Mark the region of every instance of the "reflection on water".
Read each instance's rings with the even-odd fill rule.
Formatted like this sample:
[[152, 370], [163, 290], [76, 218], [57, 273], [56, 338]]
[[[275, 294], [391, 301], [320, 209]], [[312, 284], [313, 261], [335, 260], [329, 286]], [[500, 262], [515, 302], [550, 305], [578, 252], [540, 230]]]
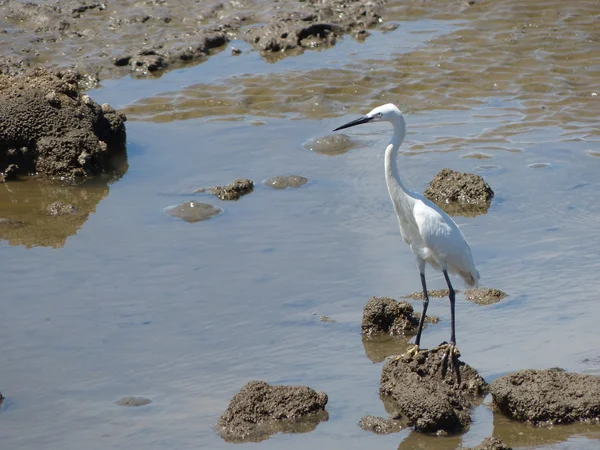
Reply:
[[382, 335], [378, 336], [370, 337], [363, 335], [362, 337], [362, 341], [365, 353], [370, 360], [375, 363], [381, 363], [388, 357], [403, 354], [408, 349], [410, 337]]
[[[25, 178], [19, 181], [0, 184], [0, 209], [2, 215], [0, 219], [0, 240], [6, 240], [11, 245], [21, 245], [26, 247], [43, 246], [56, 248], [64, 246], [68, 237], [74, 235], [86, 221], [90, 214], [94, 213], [99, 202], [109, 194], [109, 186], [115, 179], [101, 178], [87, 181], [78, 185], [69, 184], [38, 178]], [[64, 211], [57, 211], [57, 201], [64, 206]]]

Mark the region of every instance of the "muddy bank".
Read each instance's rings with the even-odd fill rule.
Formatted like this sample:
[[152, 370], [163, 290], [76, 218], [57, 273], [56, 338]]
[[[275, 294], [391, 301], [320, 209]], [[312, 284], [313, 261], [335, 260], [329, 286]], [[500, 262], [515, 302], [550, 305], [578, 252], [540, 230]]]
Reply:
[[596, 376], [565, 372], [559, 369], [537, 370], [528, 369], [512, 373], [494, 380], [490, 387], [494, 407], [510, 418], [533, 425], [542, 425], [565, 424], [583, 421], [599, 422], [600, 418], [600, 377]]
[[250, 0], [241, 4], [236, 2], [163, 0], [159, 2], [138, 2], [134, 0], [115, 2], [90, 2], [74, 0], [57, 0], [48, 5], [43, 2], [0, 2], [0, 13], [7, 24], [3, 31], [6, 42], [0, 55], [0, 73], [17, 74], [37, 65], [75, 69], [88, 75], [91, 86], [99, 78], [119, 77], [131, 73], [138, 76], [151, 76], [167, 70], [203, 61], [213, 53], [222, 50], [231, 39], [244, 39], [265, 54], [281, 57], [292, 52], [334, 44], [341, 35], [349, 33], [361, 40], [367, 36], [367, 29], [381, 23], [381, 10], [385, 0], [366, 2], [355, 0], [327, 0], [320, 2], [306, 2], [288, 1], [272, 3]]
[[466, 448], [463, 450], [512, 450], [512, 448], [508, 446], [501, 440], [495, 437], [487, 437], [478, 446], [471, 448]]
[[82, 94], [78, 85], [78, 74], [71, 72], [52, 73], [43, 69], [35, 69], [22, 76], [0, 76], [0, 121], [3, 125], [0, 131], [0, 171], [4, 172], [11, 164], [14, 171], [21, 175], [34, 174], [73, 179], [79, 179], [108, 172], [114, 172], [122, 168], [122, 160], [125, 154], [125, 116], [106, 104], [100, 106], [86, 95]]
[[461, 173], [445, 168], [440, 171], [433, 179], [425, 191], [424, 196], [435, 203], [447, 213], [451, 215], [458, 215], [470, 217], [486, 213], [490, 206], [494, 193], [490, 186], [485, 182], [481, 176], [474, 174]]
[[296, 386], [270, 385], [261, 381], [252, 381], [245, 385], [232, 399], [227, 409], [218, 422], [217, 427], [222, 438], [229, 442], [257, 442], [267, 439], [270, 435], [278, 433], [296, 433], [312, 431], [321, 421], [329, 419], [325, 407], [329, 397], [323, 392], [317, 392], [307, 386]]
[[448, 364], [448, 358], [442, 359], [448, 347], [444, 345], [430, 350], [420, 350], [417, 354], [406, 353], [397, 358], [389, 359], [383, 367], [381, 378], [380, 395], [388, 411], [393, 419], [400, 420], [419, 431], [428, 433], [445, 432], [458, 432], [467, 428], [471, 422], [471, 407], [481, 402], [488, 390], [488, 385], [477, 371], [456, 357]]

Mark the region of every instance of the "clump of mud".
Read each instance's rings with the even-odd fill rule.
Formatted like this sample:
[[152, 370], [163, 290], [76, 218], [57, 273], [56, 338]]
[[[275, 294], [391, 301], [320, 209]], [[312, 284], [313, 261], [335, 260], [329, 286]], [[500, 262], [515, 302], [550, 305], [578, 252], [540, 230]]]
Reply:
[[458, 359], [458, 354], [451, 362], [442, 358], [447, 348], [446, 344], [430, 350], [421, 350], [415, 354], [407, 353], [395, 359], [388, 359], [382, 370], [380, 394], [392, 418], [404, 421], [418, 431], [433, 433], [442, 431], [447, 432], [458, 432], [468, 427], [471, 422], [470, 408], [480, 402], [488, 390], [488, 385], [475, 369]]
[[368, 415], [361, 418], [359, 422], [359, 425], [363, 430], [372, 432], [376, 434], [388, 434], [400, 431], [402, 429], [402, 425], [397, 421], [391, 418], [385, 418], [376, 416], [372, 416]]
[[223, 209], [206, 203], [200, 202], [188, 201], [165, 210], [166, 213], [172, 216], [183, 220], [189, 223], [194, 223], [205, 220], [222, 213]]
[[393, 335], [402, 335], [416, 331], [419, 321], [418, 315], [414, 314], [414, 310], [411, 304], [405, 301], [397, 301], [391, 298], [385, 297], [371, 297], [368, 301], [364, 308], [361, 326], [362, 334], [368, 336], [377, 335], [383, 333]]
[[54, 73], [38, 68], [23, 76], [0, 76], [0, 122], [2, 126], [0, 133], [0, 171], [4, 173], [11, 164], [17, 165], [19, 174], [40, 174], [53, 177], [72, 178], [82, 178], [114, 170], [113, 159], [125, 153], [125, 116], [106, 104], [101, 106], [79, 91], [77, 74], [72, 72]]
[[316, 1], [298, 2], [299, 12], [277, 12], [270, 21], [264, 25], [251, 28], [245, 32], [245, 39], [250, 43], [263, 52], [281, 52], [305, 48], [313, 48], [333, 45], [338, 37], [345, 33], [351, 33], [360, 40], [364, 39], [367, 35], [367, 28], [373, 27], [382, 22], [381, 16], [384, 0], [375, 0], [367, 2], [360, 0], [322, 0]]
[[468, 300], [480, 305], [487, 305], [494, 304], [498, 302], [507, 296], [506, 292], [493, 288], [473, 288], [465, 290], [465, 298]]
[[501, 440], [495, 437], [486, 437], [478, 446], [471, 448], [466, 448], [463, 450], [512, 450], [512, 448], [503, 443]]
[[470, 217], [486, 213], [491, 203], [494, 193], [490, 186], [479, 175], [456, 172], [450, 169], [444, 168], [436, 175], [424, 192], [424, 196], [439, 206], [447, 213], [451, 215], [460, 215]]
[[218, 422], [217, 426], [223, 439], [230, 442], [257, 442], [267, 439], [270, 435], [280, 432], [305, 432], [312, 431], [321, 421], [329, 419], [325, 407], [329, 397], [323, 392], [317, 392], [309, 387], [303, 386], [270, 385], [262, 381], [250, 381], [232, 399], [227, 409]]
[[249, 179], [236, 179], [231, 184], [224, 186], [218, 186], [210, 188], [201, 188], [196, 190], [195, 192], [200, 193], [207, 191], [221, 199], [226, 201], [231, 200], [238, 200], [242, 196], [250, 193], [253, 191], [254, 185], [253, 181]]
[[600, 421], [600, 376], [586, 375], [570, 373], [555, 369], [539, 370], [527, 369], [505, 375], [493, 381], [490, 388], [493, 399], [493, 405], [509, 418], [534, 425], [565, 424], [581, 421]]
[[264, 181], [265, 185], [278, 190], [290, 188], [298, 188], [304, 185], [308, 182], [308, 179], [302, 176], [298, 175], [289, 175], [287, 176], [278, 176], [272, 177]]

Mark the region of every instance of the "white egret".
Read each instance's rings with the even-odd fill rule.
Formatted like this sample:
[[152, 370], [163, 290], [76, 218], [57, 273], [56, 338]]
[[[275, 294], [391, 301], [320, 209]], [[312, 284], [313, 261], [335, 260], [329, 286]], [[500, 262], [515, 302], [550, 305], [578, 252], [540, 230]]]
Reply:
[[475, 265], [468, 243], [453, 219], [433, 203], [421, 195], [407, 190], [400, 178], [396, 161], [399, 149], [406, 135], [406, 122], [400, 110], [394, 104], [385, 104], [374, 109], [367, 114], [335, 129], [335, 131], [370, 122], [388, 121], [393, 125], [393, 136], [385, 151], [385, 175], [389, 194], [398, 218], [401, 235], [416, 257], [424, 296], [423, 311], [419, 322], [414, 351], [419, 349], [422, 330], [429, 302], [425, 276], [425, 267], [428, 262], [434, 269], [442, 272], [448, 286], [451, 315], [451, 335], [446, 356], [450, 356], [446, 361], [453, 359], [456, 345], [455, 322], [455, 293], [449, 277], [449, 273], [458, 275], [470, 286], [477, 286], [480, 277]]

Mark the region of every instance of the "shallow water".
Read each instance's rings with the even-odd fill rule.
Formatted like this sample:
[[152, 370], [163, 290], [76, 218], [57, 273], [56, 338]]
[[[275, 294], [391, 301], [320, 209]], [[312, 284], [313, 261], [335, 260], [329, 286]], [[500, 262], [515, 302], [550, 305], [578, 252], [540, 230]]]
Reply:
[[[510, 296], [495, 305], [479, 306], [459, 297], [457, 309], [458, 344], [464, 359], [489, 381], [511, 370], [554, 367], [600, 375], [598, 279], [600, 243], [595, 225], [600, 215], [599, 149], [597, 80], [600, 63], [593, 17], [600, 13], [598, 3], [502, 2], [502, 7], [483, 3], [457, 11], [443, 11], [447, 4], [407, 3], [390, 5], [390, 20], [405, 20], [395, 32], [375, 32], [363, 45], [348, 38], [334, 48], [268, 63], [242, 43], [233, 43], [245, 52], [233, 58], [226, 50], [198, 66], [169, 73], [157, 80], [114, 79], [89, 95], [128, 111], [128, 172], [118, 181], [80, 188], [77, 195], [52, 192], [33, 182], [3, 185], [0, 196], [4, 216], [36, 229], [15, 239], [4, 233], [0, 340], [4, 350], [0, 439], [6, 448], [230, 448], [212, 428], [232, 397], [247, 380], [262, 379], [274, 383], [305, 384], [329, 394], [329, 420], [307, 435], [278, 435], [260, 444], [261, 448], [349, 448], [454, 449], [461, 443], [473, 446], [490, 433], [517, 447], [596, 449], [600, 428], [586, 425], [535, 429], [509, 422], [482, 405], [474, 413], [474, 424], [464, 436], [436, 439], [407, 431], [382, 437], [363, 432], [356, 424], [362, 416], [386, 414], [377, 394], [381, 366], [380, 359], [394, 350], [389, 342], [378, 349], [363, 344], [360, 334], [362, 307], [371, 295], [400, 297], [421, 288], [413, 257], [400, 238], [383, 177], [383, 150], [391, 130], [384, 124], [354, 129], [347, 134], [362, 145], [332, 157], [307, 150], [303, 144], [383, 102], [395, 101], [407, 112], [409, 133], [398, 165], [407, 185], [421, 193], [441, 167], [481, 174], [497, 193], [487, 215], [457, 219], [473, 250], [484, 285], [505, 290]], [[167, 216], [163, 208], [190, 200], [211, 203], [225, 209], [222, 215], [193, 225]], [[198, 188], [228, 183], [239, 176], [254, 179], [257, 189], [237, 202], [222, 202], [208, 194], [192, 194]], [[84, 212], [49, 238], [34, 240], [52, 227], [43, 210], [54, 199], [74, 203]], [[429, 347], [449, 338], [448, 301], [433, 299], [429, 311], [442, 319], [424, 331], [423, 344]], [[310, 181], [300, 189], [274, 190], [259, 183], [269, 177], [290, 174], [304, 175]], [[151, 405], [125, 409], [114, 402], [131, 395], [149, 397]], [[429, 272], [431, 289], [445, 287], [440, 275]], [[492, 157], [484, 160], [464, 157], [476, 152]], [[335, 323], [321, 322], [320, 315], [328, 315]]]

